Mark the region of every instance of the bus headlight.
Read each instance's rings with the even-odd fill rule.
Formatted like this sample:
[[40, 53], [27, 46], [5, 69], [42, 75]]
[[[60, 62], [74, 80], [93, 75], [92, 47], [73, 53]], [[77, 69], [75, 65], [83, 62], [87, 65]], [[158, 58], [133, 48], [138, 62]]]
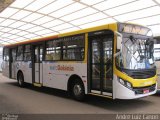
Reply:
[[132, 87], [131, 83], [127, 82], [126, 83], [126, 84], [128, 88], [132, 88]]
[[124, 86], [130, 89], [132, 89], [132, 84], [131, 83], [120, 78], [119, 77], [119, 82]]
[[125, 85], [125, 84], [124, 80], [120, 79], [119, 78], [119, 82], [123, 85]]

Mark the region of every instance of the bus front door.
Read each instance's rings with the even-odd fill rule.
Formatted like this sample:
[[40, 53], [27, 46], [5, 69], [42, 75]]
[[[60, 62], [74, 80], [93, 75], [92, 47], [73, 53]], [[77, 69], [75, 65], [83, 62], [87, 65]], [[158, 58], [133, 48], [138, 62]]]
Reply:
[[90, 92], [94, 94], [104, 95], [109, 97], [112, 98], [112, 90], [113, 72], [113, 68], [112, 61], [113, 57], [112, 53], [113, 49], [113, 36], [107, 35], [97, 35], [89, 37], [89, 43], [90, 51], [89, 56], [90, 65], [89, 63], [90, 73]]
[[43, 50], [43, 46], [41, 45], [34, 45], [33, 49], [34, 47], [34, 54], [33, 59], [34, 57], [33, 62], [34, 60], [33, 65], [33, 83], [39, 83], [37, 84], [41, 83], [42, 85], [42, 73], [43, 71], [42, 66], [42, 62]]

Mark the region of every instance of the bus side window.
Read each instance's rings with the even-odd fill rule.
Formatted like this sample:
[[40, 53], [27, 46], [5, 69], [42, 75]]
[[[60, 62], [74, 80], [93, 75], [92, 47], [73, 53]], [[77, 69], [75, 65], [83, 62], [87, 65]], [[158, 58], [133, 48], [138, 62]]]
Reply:
[[4, 61], [9, 61], [9, 49], [8, 48], [4, 48], [3, 57]]
[[31, 59], [31, 49], [30, 45], [25, 45], [24, 50], [24, 61], [30, 61]]
[[17, 55], [17, 60], [21, 60], [19, 61], [23, 60], [23, 46], [18, 46]]
[[53, 60], [53, 58], [49, 51], [47, 51], [46, 54], [46, 60]]
[[35, 51], [34, 55], [36, 56], [34, 56], [35, 60], [35, 63], [39, 63], [39, 58], [38, 47], [36, 47], [34, 53]]
[[56, 40], [52, 40], [54, 41], [48, 41], [46, 44], [46, 54], [45, 59], [48, 60], [60, 60], [61, 58], [61, 45], [60, 41]]
[[16, 59], [16, 48], [14, 48], [13, 50], [12, 48], [12, 52], [11, 55], [12, 53], [11, 58], [12, 56], [11, 60], [13, 63]]
[[63, 60], [83, 60], [84, 56], [84, 36], [81, 35], [80, 37], [80, 35], [78, 36], [67, 37], [69, 38], [64, 41], [63, 42]]

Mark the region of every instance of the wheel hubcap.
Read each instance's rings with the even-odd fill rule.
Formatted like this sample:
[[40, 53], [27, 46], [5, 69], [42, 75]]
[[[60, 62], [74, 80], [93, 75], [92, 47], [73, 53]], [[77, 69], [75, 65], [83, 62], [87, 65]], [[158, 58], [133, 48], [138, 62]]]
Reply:
[[82, 89], [80, 85], [76, 85], [74, 86], [74, 90], [73, 90], [75, 95], [80, 95], [82, 93]]

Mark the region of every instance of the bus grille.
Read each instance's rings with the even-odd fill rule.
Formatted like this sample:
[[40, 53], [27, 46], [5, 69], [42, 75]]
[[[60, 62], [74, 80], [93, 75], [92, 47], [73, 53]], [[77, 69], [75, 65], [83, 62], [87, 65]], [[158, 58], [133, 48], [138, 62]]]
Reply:
[[156, 88], [156, 84], [153, 84], [153, 85], [145, 87], [134, 87], [133, 89], [135, 92], [135, 94], [144, 94], [144, 90], [149, 90], [149, 92], [153, 92]]

